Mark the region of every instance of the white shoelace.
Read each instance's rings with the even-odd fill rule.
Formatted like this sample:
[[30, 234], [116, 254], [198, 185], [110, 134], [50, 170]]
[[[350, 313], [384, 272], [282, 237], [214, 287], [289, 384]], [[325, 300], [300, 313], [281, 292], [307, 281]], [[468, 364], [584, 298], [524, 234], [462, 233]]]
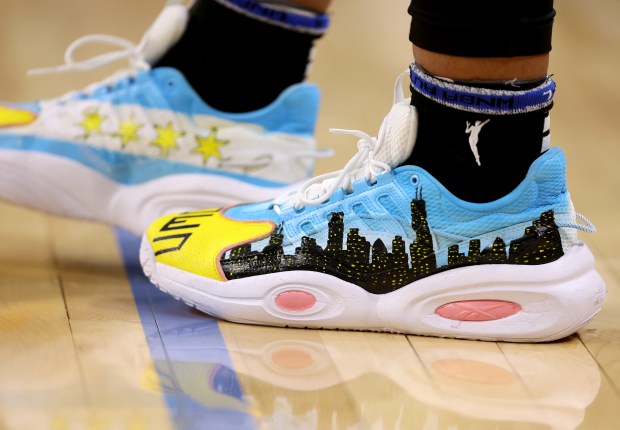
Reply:
[[[128, 68], [123, 69], [102, 80], [92, 84], [79, 91], [72, 91], [50, 101], [63, 101], [71, 98], [78, 94], [90, 95], [98, 89], [104, 86], [112, 87], [122, 79], [135, 77], [140, 71], [148, 71], [151, 67], [145, 59], [143, 53], [146, 42], [146, 37], [137, 45], [131, 41], [117, 36], [102, 34], [92, 34], [81, 37], [70, 44], [64, 54], [65, 64], [53, 67], [29, 70], [27, 75], [35, 75], [55, 73], [63, 73], [73, 71], [90, 71], [120, 60], [125, 59], [129, 62]], [[103, 44], [122, 48], [114, 51], [104, 53], [84, 60], [78, 61], [74, 59], [75, 51], [87, 44]]]
[[576, 223], [568, 222], [556, 221], [556, 225], [559, 227], [573, 228], [579, 230], [589, 233], [596, 233], [596, 228], [593, 223], [588, 220], [585, 216], [579, 213], [575, 213], [576, 217]]
[[299, 209], [305, 205], [311, 206], [320, 204], [328, 200], [338, 188], [342, 188], [346, 191], [352, 191], [352, 186], [354, 181], [363, 177], [371, 184], [376, 183], [376, 179], [379, 174], [383, 172], [389, 172], [392, 168], [387, 164], [374, 158], [375, 151], [378, 147], [378, 139], [358, 130], [334, 129], [330, 129], [330, 132], [337, 134], [350, 134], [359, 138], [358, 145], [358, 151], [347, 163], [342, 170], [329, 173], [317, 176], [305, 182], [297, 193], [294, 208]]
[[251, 160], [234, 161], [226, 160], [222, 160], [219, 162], [219, 166], [225, 168], [236, 168], [245, 169], [246, 172], [265, 168], [274, 163], [286, 163], [292, 160], [311, 158], [317, 159], [322, 158], [328, 158], [334, 155], [332, 149], [318, 149], [316, 150], [299, 150], [294, 153], [288, 152], [276, 158], [270, 154], [263, 155]]
[[[69, 45], [64, 54], [65, 64], [53, 67], [30, 70], [28, 74], [33, 75], [74, 71], [90, 71], [119, 60], [128, 59], [130, 64], [130, 69], [145, 70], [149, 70], [150, 66], [145, 60], [142, 53], [147, 39], [143, 39], [138, 45], [131, 41], [117, 36], [104, 34], [91, 34], [78, 38]], [[74, 59], [74, 54], [78, 49], [87, 44], [104, 44], [122, 48], [122, 49], [104, 53], [84, 60], [78, 61]]]
[[391, 166], [374, 158], [374, 154], [378, 146], [377, 139], [359, 130], [333, 129], [329, 131], [336, 134], [349, 134], [359, 137], [358, 146], [358, 151], [346, 164], [343, 169], [314, 177], [304, 183], [297, 192], [288, 193], [275, 199], [273, 207], [278, 215], [282, 210], [281, 206], [292, 205], [297, 211], [305, 205], [311, 206], [318, 205], [328, 200], [338, 188], [342, 188], [346, 191], [351, 191], [353, 182], [363, 177], [371, 184], [376, 183], [377, 176], [381, 173], [391, 171]]
[[[138, 44], [118, 36], [103, 34], [93, 34], [80, 37], [69, 45], [64, 55], [65, 64], [59, 66], [39, 69], [29, 71], [28, 75], [33, 75], [74, 71], [90, 71], [120, 60], [126, 59], [129, 64], [127, 68], [120, 70], [104, 80], [90, 85], [81, 91], [74, 91], [50, 101], [62, 101], [81, 93], [89, 95], [103, 86], [113, 88], [116, 83], [123, 79], [135, 77], [139, 72], [151, 70], [150, 63], [154, 61], [174, 43], [180, 38], [185, 29], [188, 17], [188, 11], [181, 0], [168, 0], [165, 6]], [[113, 46], [119, 49], [79, 61], [75, 59], [74, 55], [78, 49], [89, 44], [101, 44]]]
[[[346, 164], [341, 170], [317, 176], [305, 182], [296, 193], [294, 192], [283, 195], [275, 199], [273, 209], [280, 214], [283, 206], [292, 205], [297, 211], [304, 206], [313, 206], [318, 205], [326, 201], [340, 188], [348, 192], [352, 191], [353, 183], [363, 177], [370, 184], [375, 184], [378, 176], [383, 173], [390, 172], [393, 168], [388, 164], [374, 157], [380, 147], [384, 136], [385, 119], [380, 128], [378, 137], [373, 137], [362, 131], [354, 130], [331, 128], [330, 132], [337, 134], [349, 134], [359, 138], [357, 145], [358, 151]], [[397, 77], [394, 89], [394, 104], [405, 99], [402, 84], [404, 78], [410, 74], [408, 68]]]

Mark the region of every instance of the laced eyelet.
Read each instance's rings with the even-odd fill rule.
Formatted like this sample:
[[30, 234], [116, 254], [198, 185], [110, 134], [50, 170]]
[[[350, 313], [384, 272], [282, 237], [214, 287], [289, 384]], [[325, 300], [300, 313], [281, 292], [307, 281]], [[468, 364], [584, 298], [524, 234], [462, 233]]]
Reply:
[[410, 179], [412, 185], [417, 186], [417, 185], [419, 182], [419, 177], [417, 175], [413, 175]]
[[[330, 202], [330, 197], [338, 191], [337, 198], [338, 202], [342, 197], [355, 193], [355, 188], [352, 183], [362, 177], [373, 177], [382, 171], [387, 172], [391, 171], [390, 165], [374, 158], [374, 152], [379, 144], [377, 138], [371, 136], [366, 133], [356, 130], [330, 129], [331, 132], [341, 134], [351, 134], [359, 138], [358, 145], [358, 151], [345, 165], [340, 171], [320, 175], [307, 181], [298, 192], [297, 203], [302, 203], [310, 206], [325, 205]], [[376, 180], [372, 183], [367, 180], [368, 187], [373, 186]], [[313, 199], [306, 197], [309, 195], [317, 195]]]

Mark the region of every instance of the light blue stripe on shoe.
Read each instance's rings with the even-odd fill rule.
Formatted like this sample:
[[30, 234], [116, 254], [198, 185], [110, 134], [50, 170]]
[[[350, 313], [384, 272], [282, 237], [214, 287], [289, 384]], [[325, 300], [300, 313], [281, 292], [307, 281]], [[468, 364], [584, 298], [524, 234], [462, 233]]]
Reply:
[[136, 185], [167, 176], [171, 175], [196, 174], [223, 176], [257, 186], [273, 188], [286, 186], [286, 183], [266, 180], [235, 173], [182, 163], [104, 149], [84, 144], [59, 140], [20, 135], [0, 134], [0, 150], [14, 150], [28, 152], [38, 152], [68, 159], [91, 169], [113, 181], [126, 185]]

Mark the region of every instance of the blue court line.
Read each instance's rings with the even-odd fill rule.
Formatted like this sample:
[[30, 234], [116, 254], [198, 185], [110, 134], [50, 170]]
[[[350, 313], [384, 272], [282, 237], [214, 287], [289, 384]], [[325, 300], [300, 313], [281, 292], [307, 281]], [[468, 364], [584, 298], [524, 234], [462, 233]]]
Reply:
[[258, 428], [254, 419], [248, 412], [248, 406], [216, 320], [194, 310], [152, 286], [144, 275], [139, 262], [140, 238], [120, 229], [116, 229], [117, 240], [154, 364], [169, 412], [176, 429], [221, 429], [248, 430]]

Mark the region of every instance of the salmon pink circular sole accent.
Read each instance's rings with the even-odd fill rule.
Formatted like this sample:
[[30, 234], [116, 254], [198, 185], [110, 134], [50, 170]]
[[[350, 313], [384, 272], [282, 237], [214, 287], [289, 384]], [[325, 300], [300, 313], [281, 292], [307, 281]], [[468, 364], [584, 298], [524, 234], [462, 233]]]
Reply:
[[501, 300], [469, 300], [467, 301], [452, 302], [443, 305], [436, 309], [435, 313], [438, 315], [448, 319], [462, 321], [491, 321], [501, 319], [515, 314], [521, 311], [521, 306], [515, 303]]
[[317, 299], [311, 294], [305, 291], [291, 290], [280, 293], [275, 300], [276, 305], [283, 310], [291, 312], [299, 312], [310, 308], [315, 305]]

